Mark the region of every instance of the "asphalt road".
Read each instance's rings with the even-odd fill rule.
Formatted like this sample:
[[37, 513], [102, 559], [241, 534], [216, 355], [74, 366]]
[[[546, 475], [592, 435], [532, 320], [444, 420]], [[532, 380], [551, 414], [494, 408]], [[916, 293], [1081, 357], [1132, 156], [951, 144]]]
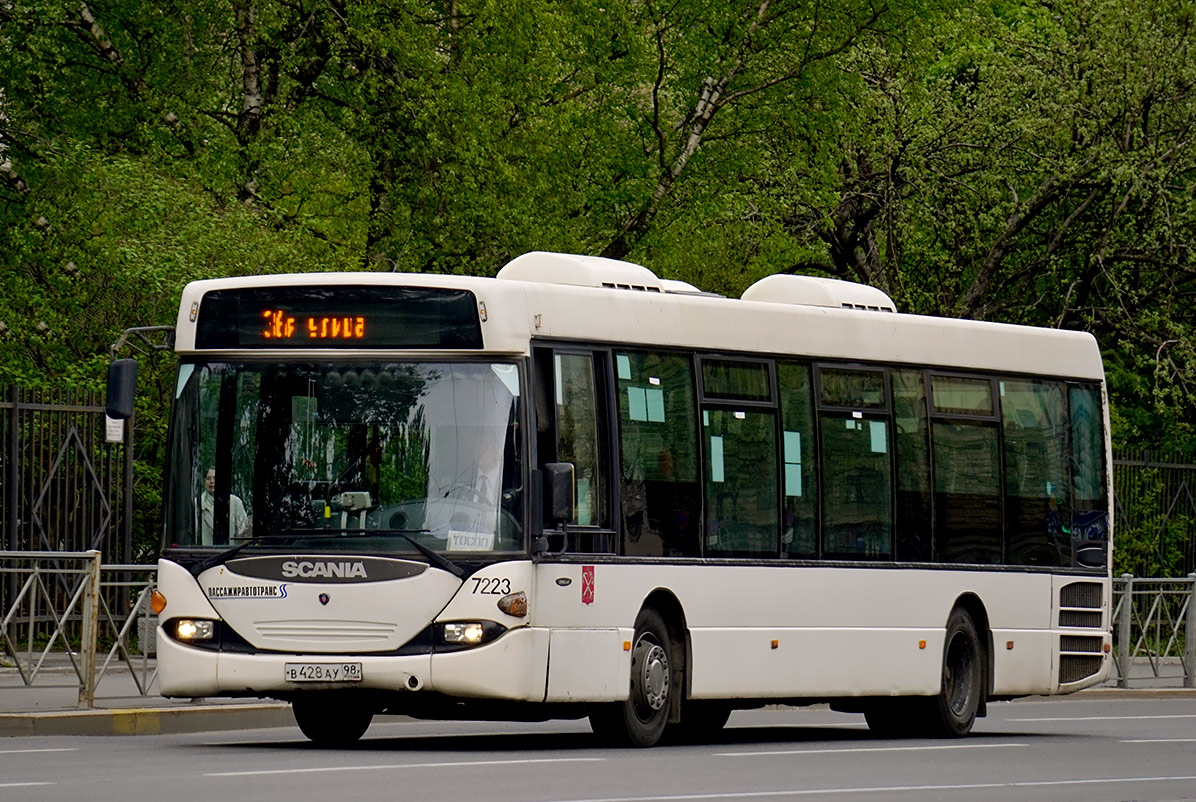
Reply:
[[220, 733], [126, 737], [19, 737], [0, 740], [0, 800], [223, 802], [242, 799], [315, 802], [452, 800], [466, 802], [681, 802], [687, 800], [915, 800], [1152, 801], [1196, 800], [1196, 698], [1037, 699], [994, 705], [969, 738], [958, 740], [888, 740], [871, 737], [859, 716], [836, 714], [824, 708], [738, 711], [718, 739], [698, 745], [629, 750], [600, 748], [584, 721], [525, 724], [419, 722], [401, 718], [378, 718], [357, 749], [320, 750], [307, 743], [294, 727]]

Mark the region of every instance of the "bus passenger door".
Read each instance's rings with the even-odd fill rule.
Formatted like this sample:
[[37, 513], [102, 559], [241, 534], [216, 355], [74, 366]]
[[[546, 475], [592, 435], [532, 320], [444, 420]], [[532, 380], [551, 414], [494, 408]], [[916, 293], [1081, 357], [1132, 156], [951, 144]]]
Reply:
[[565, 524], [563, 537], [549, 532], [549, 549], [579, 553], [615, 553], [617, 544], [612, 523], [608, 408], [608, 372], [609, 356], [607, 352], [565, 347], [541, 347], [533, 350], [537, 467], [550, 463], [571, 463], [574, 467], [575, 499], [573, 519]]

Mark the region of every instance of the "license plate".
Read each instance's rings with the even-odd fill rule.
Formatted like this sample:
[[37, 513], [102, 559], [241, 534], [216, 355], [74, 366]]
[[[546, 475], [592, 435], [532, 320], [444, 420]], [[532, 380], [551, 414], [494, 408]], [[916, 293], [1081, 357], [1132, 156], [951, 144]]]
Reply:
[[284, 668], [284, 680], [292, 682], [358, 682], [362, 680], [362, 663], [285, 663]]

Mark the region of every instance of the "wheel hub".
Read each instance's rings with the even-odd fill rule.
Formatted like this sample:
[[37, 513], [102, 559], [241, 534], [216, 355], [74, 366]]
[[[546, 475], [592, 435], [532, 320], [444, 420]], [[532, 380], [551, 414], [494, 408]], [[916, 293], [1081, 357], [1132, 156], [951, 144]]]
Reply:
[[642, 638], [637, 645], [636, 664], [637, 689], [641, 702], [653, 711], [659, 710], [667, 704], [670, 679], [670, 670], [666, 652], [660, 645]]

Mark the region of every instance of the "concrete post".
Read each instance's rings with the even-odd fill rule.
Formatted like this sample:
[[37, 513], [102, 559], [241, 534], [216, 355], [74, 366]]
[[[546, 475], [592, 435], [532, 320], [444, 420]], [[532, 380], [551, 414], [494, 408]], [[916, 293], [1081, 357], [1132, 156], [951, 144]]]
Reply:
[[1132, 609], [1134, 601], [1133, 594], [1134, 578], [1132, 574], [1126, 573], [1121, 576], [1124, 582], [1124, 587], [1120, 615], [1117, 624], [1118, 653], [1117, 655], [1119, 675], [1118, 688], [1129, 688], [1133, 646], [1132, 641]]
[[85, 581], [82, 616], [83, 624], [81, 655], [83, 666], [83, 675], [79, 690], [79, 708], [94, 708], [96, 678], [97, 646], [99, 626], [99, 618], [102, 554], [97, 550], [89, 550], [91, 559]]
[[1196, 688], [1196, 572], [1188, 574], [1188, 593], [1184, 637], [1185, 641], [1184, 658], [1184, 667], [1185, 671], [1184, 684], [1186, 688]]

